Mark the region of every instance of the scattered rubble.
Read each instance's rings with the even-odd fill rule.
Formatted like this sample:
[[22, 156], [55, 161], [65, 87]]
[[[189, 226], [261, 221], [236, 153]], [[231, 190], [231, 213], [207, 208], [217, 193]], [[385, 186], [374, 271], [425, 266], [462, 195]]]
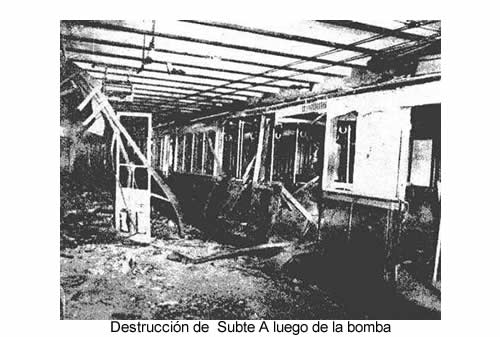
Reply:
[[[100, 191], [82, 193], [76, 189], [68, 188], [64, 193], [61, 223], [61, 286], [62, 292], [61, 313], [65, 319], [324, 319], [367, 318], [366, 313], [354, 310], [343, 303], [345, 298], [326, 286], [327, 278], [321, 283], [321, 277], [312, 273], [310, 278], [296, 272], [298, 267], [302, 273], [308, 273], [306, 266], [322, 266], [323, 274], [330, 276], [325, 270], [334, 271], [336, 261], [319, 257], [315, 244], [293, 244], [263, 245], [267, 249], [253, 251], [249, 247], [241, 249], [209, 240], [199, 230], [187, 225], [183, 228], [187, 237], [179, 238], [175, 226], [168, 226], [169, 220], [158, 213], [153, 213], [153, 222], [164, 234], [163, 238], [156, 238], [148, 244], [133, 243], [117, 234], [113, 228], [110, 207], [112, 200], [110, 192]], [[196, 264], [192, 261], [201, 261], [206, 263]], [[310, 259], [314, 259], [316, 263], [311, 264]], [[434, 312], [439, 303], [435, 303]]]

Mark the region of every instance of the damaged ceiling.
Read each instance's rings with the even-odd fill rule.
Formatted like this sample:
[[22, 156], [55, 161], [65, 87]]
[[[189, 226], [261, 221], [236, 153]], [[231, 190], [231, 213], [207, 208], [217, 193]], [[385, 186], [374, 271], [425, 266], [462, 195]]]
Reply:
[[402, 60], [403, 68], [415, 61], [410, 55], [419, 55], [423, 52], [432, 53], [440, 50], [440, 21], [433, 20], [391, 21], [325, 21], [228, 23], [190, 20], [178, 21], [143, 20], [139, 21], [61, 21], [61, 51], [63, 59], [73, 62], [103, 82], [103, 87], [115, 110], [152, 112], [155, 124], [187, 120], [223, 112], [241, 110], [290, 91], [311, 93], [325, 89], [337, 87], [356, 74], [390, 73], [396, 77], [406, 71], [389, 69], [395, 60]]

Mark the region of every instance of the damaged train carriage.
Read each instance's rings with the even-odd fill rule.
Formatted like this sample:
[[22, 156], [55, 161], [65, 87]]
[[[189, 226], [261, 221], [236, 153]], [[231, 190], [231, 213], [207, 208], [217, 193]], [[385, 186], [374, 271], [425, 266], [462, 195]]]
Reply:
[[393, 80], [365, 87], [319, 95], [294, 102], [241, 111], [224, 118], [210, 118], [182, 126], [158, 126], [154, 133], [154, 165], [162, 172], [180, 200], [187, 220], [223, 240], [244, 245], [266, 242], [273, 236], [284, 238], [320, 238], [324, 242], [342, 239], [352, 245], [370, 246], [367, 254], [379, 256], [380, 266], [388, 276], [401, 262], [412, 261], [427, 276], [432, 267], [439, 227], [440, 205], [438, 195], [440, 180], [440, 75], [427, 75]]

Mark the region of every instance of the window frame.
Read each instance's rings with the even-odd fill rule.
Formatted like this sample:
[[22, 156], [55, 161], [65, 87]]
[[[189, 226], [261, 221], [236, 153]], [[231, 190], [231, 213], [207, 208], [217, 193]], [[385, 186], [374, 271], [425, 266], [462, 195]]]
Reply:
[[[332, 138], [334, 143], [338, 144], [337, 141], [337, 135], [339, 126], [338, 123], [340, 121], [353, 122], [354, 126], [354, 145], [351, 150], [351, 142], [350, 133], [352, 128], [349, 128], [349, 133], [347, 147], [346, 177], [346, 181], [336, 181], [334, 177], [331, 183], [332, 189], [347, 192], [353, 192], [354, 186], [354, 174], [356, 166], [355, 155], [356, 157], [356, 139], [358, 138], [357, 131], [358, 131], [357, 124], [358, 111], [353, 110], [343, 114], [334, 116], [331, 121], [332, 129], [328, 131], [333, 133]], [[338, 171], [340, 167], [340, 152], [331, 148], [327, 156], [332, 156], [334, 152], [336, 159], [334, 160], [339, 162], [337, 170]], [[350, 169], [350, 162], [351, 156], [353, 161], [352, 168], [352, 172]], [[329, 175], [334, 174], [329, 172]], [[349, 181], [351, 177], [352, 182]], [[350, 117], [354, 115], [354, 118]], [[336, 174], [338, 177], [338, 172]]]

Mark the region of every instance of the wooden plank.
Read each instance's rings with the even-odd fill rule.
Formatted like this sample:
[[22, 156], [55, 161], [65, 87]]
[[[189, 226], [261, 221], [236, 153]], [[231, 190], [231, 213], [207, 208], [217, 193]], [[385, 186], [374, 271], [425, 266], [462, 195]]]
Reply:
[[236, 169], [236, 177], [239, 177], [238, 178], [242, 176], [242, 168], [243, 148], [243, 141], [244, 121], [240, 120], [238, 122], [238, 134], [236, 142], [237, 140]]
[[434, 265], [432, 281], [432, 283], [435, 287], [436, 286], [439, 267], [440, 262], [441, 250], [441, 231], [439, 228], [438, 233], [438, 239], [437, 243], [436, 250]]
[[61, 81], [60, 86], [61, 87], [66, 83], [76, 77], [81, 74], [84, 70], [82, 70], [77, 72], [76, 72], [72, 74], [63, 80]]
[[216, 162], [217, 166], [217, 167], [214, 171], [216, 175], [223, 175], [227, 174], [224, 171], [223, 165], [224, 153], [224, 146], [225, 130], [221, 122], [218, 122], [217, 124], [216, 139], [215, 143], [214, 152], [217, 153], [217, 157], [218, 161]]
[[285, 187], [282, 187], [282, 194], [286, 200], [288, 200], [305, 218], [310, 222], [316, 225], [316, 221], [314, 218], [300, 203]]
[[265, 120], [264, 134], [263, 143], [262, 160], [261, 167], [259, 175], [259, 181], [264, 181], [266, 178], [267, 171], [269, 171], [269, 165], [271, 161], [269, 157], [270, 151], [270, 144], [272, 135], [272, 131], [274, 116], [270, 118], [266, 117]]
[[[433, 271], [432, 283], [435, 287], [436, 286], [437, 282], [438, 271], [440, 262], [441, 254], [441, 224], [439, 224], [438, 233], [438, 237], [435, 256], [434, 266]], [[438, 201], [441, 202], [441, 184], [438, 180], [437, 185], [437, 189]], [[440, 220], [440, 215], [439, 218]]]
[[218, 253], [204, 257], [199, 258], [192, 261], [193, 264], [199, 264], [211, 261], [217, 260], [237, 257], [238, 256], [259, 253], [266, 251], [280, 251], [287, 247], [293, 244], [290, 242], [286, 242], [282, 243], [268, 243], [252, 247], [237, 249], [237, 250], [225, 253]]
[[330, 191], [326, 190], [323, 195], [325, 199], [340, 201], [348, 203], [354, 202], [358, 204], [385, 209], [389, 208], [395, 210], [399, 209], [399, 205], [400, 201], [396, 199], [388, 199], [378, 198], [357, 194], [341, 191]]
[[260, 171], [262, 164], [262, 158], [264, 142], [265, 124], [265, 118], [266, 117], [262, 116], [260, 117], [259, 134], [258, 139], [257, 150], [255, 158], [255, 164], [253, 174], [253, 182], [257, 183], [259, 181], [259, 177]]
[[70, 88], [65, 90], [60, 93], [60, 96], [63, 97], [67, 95], [72, 93], [78, 89], [79, 88], [73, 87]]
[[348, 228], [347, 239], [349, 242], [351, 238], [352, 228], [352, 219], [353, 215], [354, 201], [353, 201], [350, 206], [349, 219], [348, 224]]
[[100, 86], [95, 86], [91, 91], [80, 104], [77, 108], [81, 112], [90, 101], [94, 96], [101, 88]]
[[[119, 138], [119, 131], [109, 118], [108, 119], [109, 123], [111, 127], [113, 130], [113, 138], [116, 139], [116, 145], [125, 158], [126, 162], [130, 162], [128, 155], [126, 151], [123, 146], [122, 147], [121, 141]], [[117, 169], [119, 165], [119, 161], [118, 161], [117, 162]], [[102, 115], [106, 117], [104, 118], [107, 118], [107, 115], [105, 114]], [[117, 155], [117, 161], [118, 160], [118, 157]]]
[[309, 123], [312, 125], [318, 122], [324, 117], [326, 116], [326, 112], [324, 112], [322, 113], [312, 121]]
[[247, 166], [244, 173], [242, 177], [243, 182], [246, 183], [249, 179], [251, 170], [254, 165], [254, 163], [256, 159], [255, 155]]
[[203, 131], [202, 136], [201, 157], [201, 173], [204, 174], [205, 174], [205, 144], [207, 140], [206, 139], [206, 132], [204, 132]]
[[93, 111], [91, 115], [82, 123], [83, 126], [87, 126], [93, 119], [98, 117], [98, 115], [104, 107], [104, 103], [102, 103], [98, 105], [95, 111]]
[[293, 118], [287, 117], [283, 117], [278, 120], [279, 123], [286, 124], [312, 124], [311, 120], [307, 119]]
[[217, 260], [224, 259], [232, 258], [244, 255], [248, 255], [258, 253], [275, 251], [277, 253], [290, 246], [292, 246], [293, 242], [283, 242], [281, 243], [267, 243], [251, 247], [243, 248], [234, 250], [229, 252], [217, 253], [203, 257], [198, 258], [194, 259], [178, 252], [173, 252], [175, 253], [169, 255], [168, 259], [180, 262], [185, 263], [199, 264]]
[[[214, 175], [224, 174], [223, 169], [222, 162], [220, 159], [218, 154], [215, 149], [211, 139], [209, 138], [211, 137], [207, 137], [208, 145], [210, 146], [208, 146], [214, 157], [215, 166], [214, 169]], [[216, 144], [217, 142], [217, 135], [216, 137]]]
[[295, 145], [294, 152], [293, 171], [293, 175], [292, 180], [294, 185], [296, 182], [296, 177], [298, 169], [298, 150], [299, 142], [298, 144], [299, 131], [299, 127], [297, 126], [295, 130]]
[[274, 167], [274, 162], [275, 142], [275, 132], [276, 120], [274, 117], [270, 126], [271, 147], [270, 152], [270, 157], [269, 176], [269, 181], [271, 182], [273, 181]]
[[317, 176], [315, 177], [293, 192], [292, 195], [296, 195], [300, 192], [304, 190], [310, 186], [315, 184], [315, 183], [319, 181], [319, 176]]
[[170, 200], [164, 197], [154, 193], [151, 193], [151, 197], [158, 198], [156, 199], [162, 200], [168, 202], [170, 202]]

